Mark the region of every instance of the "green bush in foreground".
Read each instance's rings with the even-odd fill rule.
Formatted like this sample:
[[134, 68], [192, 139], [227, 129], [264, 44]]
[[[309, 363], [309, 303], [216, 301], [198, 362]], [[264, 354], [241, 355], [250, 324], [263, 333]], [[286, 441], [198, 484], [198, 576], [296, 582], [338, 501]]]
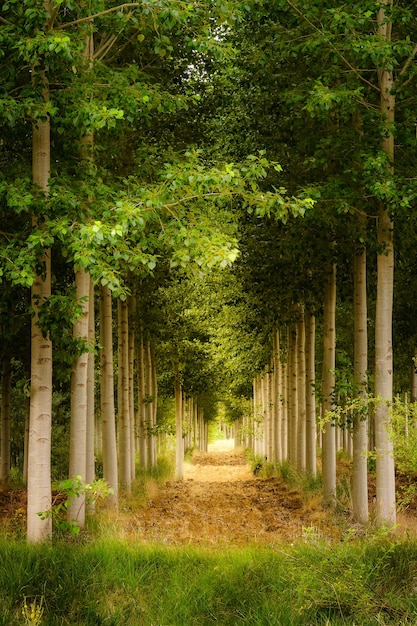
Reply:
[[66, 544], [30, 546], [23, 542], [0, 542], [0, 626], [32, 624], [23, 607], [43, 607], [37, 626], [99, 626], [189, 626], [249, 624], [255, 626], [287, 626], [323, 624], [345, 624], [363, 626], [374, 624], [398, 625], [417, 622], [417, 545], [412, 542], [392, 543], [386, 539], [354, 544], [344, 544], [334, 547], [304, 544], [272, 551], [255, 547], [225, 551], [184, 548], [147, 547], [117, 542], [100, 542], [94, 545]]

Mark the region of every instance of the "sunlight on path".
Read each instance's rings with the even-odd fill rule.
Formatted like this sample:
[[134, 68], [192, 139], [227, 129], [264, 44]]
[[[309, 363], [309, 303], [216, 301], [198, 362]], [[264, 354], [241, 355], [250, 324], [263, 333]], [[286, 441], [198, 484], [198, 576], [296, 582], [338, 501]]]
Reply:
[[234, 439], [232, 438], [230, 439], [220, 439], [208, 444], [208, 452], [221, 452], [232, 451], [234, 448]]
[[[253, 479], [253, 475], [248, 464], [239, 465], [222, 464], [209, 465], [193, 464], [185, 462], [184, 465], [184, 480], [191, 480], [197, 482], [229, 482], [249, 480]], [[234, 454], [234, 439], [218, 440], [208, 445], [208, 452], [206, 453], [208, 458], [212, 452], [217, 458], [224, 453], [224, 457], [229, 457]], [[237, 456], [242, 452], [236, 451]]]

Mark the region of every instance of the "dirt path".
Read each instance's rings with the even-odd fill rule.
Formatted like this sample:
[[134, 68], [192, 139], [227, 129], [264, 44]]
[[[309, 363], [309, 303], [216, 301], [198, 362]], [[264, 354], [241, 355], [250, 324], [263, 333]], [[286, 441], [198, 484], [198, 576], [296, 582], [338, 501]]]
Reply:
[[262, 479], [254, 477], [246, 461], [242, 451], [222, 450], [218, 446], [207, 453], [198, 453], [193, 459], [193, 464], [186, 464], [184, 470], [184, 480], [180, 482], [167, 482], [163, 490], [158, 490], [149, 500], [144, 508], [136, 511], [130, 519], [132, 532], [137, 540], [147, 542], [162, 542], [169, 545], [191, 544], [200, 545], [242, 545], [250, 543], [265, 543], [269, 545], [295, 541], [304, 533], [317, 532], [321, 535], [329, 531], [322, 512], [305, 506], [299, 494], [291, 490], [276, 478]]

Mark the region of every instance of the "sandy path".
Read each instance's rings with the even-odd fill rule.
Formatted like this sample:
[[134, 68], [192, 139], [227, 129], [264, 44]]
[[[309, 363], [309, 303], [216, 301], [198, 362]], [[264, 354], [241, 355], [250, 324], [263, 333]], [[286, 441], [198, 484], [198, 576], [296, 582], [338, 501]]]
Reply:
[[192, 463], [184, 463], [184, 480], [190, 480], [202, 482], [233, 482], [243, 480], [250, 480], [254, 478], [249, 466], [246, 461], [241, 450], [234, 450], [234, 439], [227, 440], [219, 440], [208, 446], [208, 453], [200, 453], [195, 455]]
[[306, 509], [299, 494], [291, 490], [276, 478], [260, 479], [253, 476], [242, 451], [231, 450], [229, 445], [229, 450], [222, 450], [220, 446], [210, 447], [209, 452], [196, 454], [193, 458], [193, 463], [187, 463], [184, 468], [184, 481], [169, 481], [150, 498], [145, 507], [131, 513], [128, 533], [133, 535], [138, 542], [162, 542], [169, 545], [193, 544], [198, 545], [242, 545], [253, 543], [277, 544], [297, 540], [303, 534], [303, 529], [323, 522], [322, 515], [317, 519], [317, 512]]

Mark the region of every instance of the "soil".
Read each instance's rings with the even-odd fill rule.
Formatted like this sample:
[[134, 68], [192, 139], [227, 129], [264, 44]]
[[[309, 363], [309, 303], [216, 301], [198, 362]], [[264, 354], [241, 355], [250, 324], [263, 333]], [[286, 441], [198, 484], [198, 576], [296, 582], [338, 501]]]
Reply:
[[[264, 478], [254, 476], [245, 458], [244, 451], [231, 449], [232, 441], [220, 441], [210, 445], [207, 453], [198, 452], [193, 455], [192, 463], [184, 463], [184, 479], [180, 481], [169, 481], [162, 485], [149, 483], [146, 502], [138, 508], [127, 507], [120, 511], [117, 525], [122, 535], [139, 543], [161, 543], [165, 545], [238, 546], [253, 544], [270, 546], [295, 543], [301, 539], [308, 541], [324, 540], [337, 541], [352, 539], [363, 531], [354, 526], [347, 511], [334, 515], [322, 508], [320, 496], [303, 499], [302, 495], [278, 478]], [[7, 533], [24, 535], [26, 511], [26, 492], [18, 489], [0, 490], [0, 522]], [[398, 514], [398, 535], [416, 536], [417, 522], [417, 502], [409, 510]], [[339, 467], [338, 472], [348, 472], [348, 467]]]
[[218, 444], [206, 453], [195, 453], [192, 463], [184, 463], [184, 481], [170, 481], [151, 495], [143, 508], [129, 513], [129, 527], [124, 529], [138, 541], [146, 543], [161, 542], [167, 545], [215, 545], [240, 546], [250, 544], [278, 544], [295, 542], [303, 536], [328, 537], [339, 538], [339, 531], [336, 526], [331, 524], [324, 511], [314, 502], [305, 503], [299, 493], [290, 488], [277, 478], [264, 479], [254, 476], [241, 450], [220, 450]]

